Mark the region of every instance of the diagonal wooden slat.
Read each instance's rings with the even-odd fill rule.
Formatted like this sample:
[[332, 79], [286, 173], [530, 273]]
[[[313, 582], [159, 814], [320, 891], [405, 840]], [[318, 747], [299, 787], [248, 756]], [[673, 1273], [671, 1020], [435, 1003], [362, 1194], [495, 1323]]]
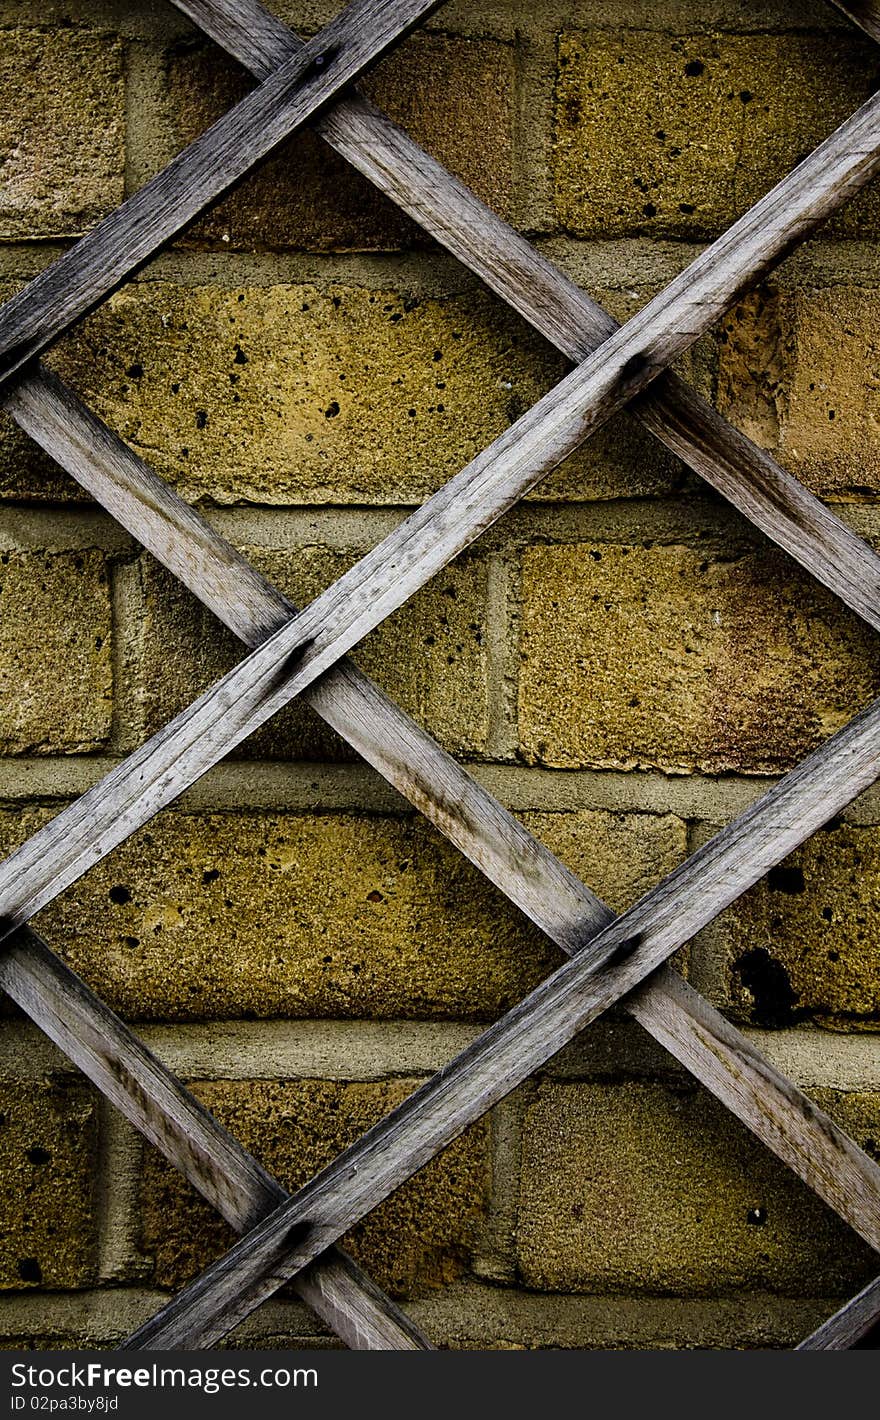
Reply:
[[[603, 309], [381, 113], [361, 97], [347, 95], [311, 126], [336, 150], [434, 236], [568, 358], [578, 364], [617, 329], [617, 324]], [[880, 557], [767, 453], [734, 429], [708, 403], [677, 376], [669, 372], [658, 379], [631, 411], [649, 430], [752, 521], [872, 625], [880, 628]], [[300, 49], [302, 42], [258, 0], [173, 0], [174, 4], [259, 78], [265, 78]]]
[[[207, 1270], [128, 1340], [127, 1350], [206, 1346], [217, 1340], [414, 1172], [542, 1065], [579, 1031], [651, 972], [880, 775], [880, 700], [873, 704], [674, 871], [412, 1095], [268, 1219]], [[880, 1228], [880, 1187], [875, 1186], [863, 1200]], [[846, 1155], [838, 1161], [841, 1174], [848, 1173]]]
[[[569, 956], [615, 915], [439, 746], [351, 665], [340, 665], [306, 693], [309, 702], [396, 786], [411, 794], [416, 772], [421, 791], [413, 798], [432, 821]], [[295, 611], [288, 601], [72, 396], [52, 375], [29, 375], [8, 398], [26, 429], [136, 536], [140, 537], [246, 644], [255, 645]], [[811, 1101], [669, 968], [660, 968], [649, 984], [624, 1002], [635, 1018], [858, 1231], [864, 1230], [859, 1203], [875, 1180], [875, 1166], [827, 1119], [818, 1124]], [[853, 1192], [842, 1185], [836, 1165], [841, 1150], [849, 1151], [853, 1168], [867, 1168], [861, 1187]], [[28, 974], [27, 946], [16, 953], [20, 972]], [[63, 1015], [60, 987], [52, 1009]], [[873, 1240], [871, 1219], [867, 1220], [867, 1240]]]
[[841, 1308], [819, 1328], [797, 1346], [795, 1350], [830, 1350], [834, 1351], [851, 1349], [871, 1333], [880, 1314], [880, 1277], [870, 1283], [859, 1293]]
[[[630, 375], [638, 375], [636, 374], [641, 372], [639, 371], [630, 371], [624, 373], [630, 373]], [[853, 1149], [853, 1153], [857, 1154], [857, 1150], [854, 1150], [854, 1146], [850, 1145], [850, 1149]], [[874, 1196], [876, 1196], [877, 1190], [873, 1189]], [[642, 352], [642, 358], [644, 358], [644, 352]], [[815, 1121], [817, 1124], [819, 1121], [817, 1118]], [[855, 152], [852, 157], [857, 156]], [[722, 1025], [724, 1025], [724, 1022], [721, 1022]], [[707, 1045], [708, 1043], [708, 1037], [707, 1039]], [[650, 372], [649, 370], [649, 374], [650, 376]], [[866, 155], [867, 157], [867, 152]]]
[[0, 383], [7, 380], [110, 292], [328, 100], [407, 33], [441, 0], [352, 0], [347, 8], [264, 82], [183, 151], [173, 161], [0, 308]]
[[869, 35], [874, 39], [880, 41], [880, 7], [875, 0], [852, 0], [848, 3], [843, 3], [843, 0], [831, 0], [832, 4], [839, 10], [851, 19]]
[[880, 164], [880, 96], [875, 96], [577, 369], [302, 612], [86, 794], [52, 820], [0, 866], [0, 919], [5, 934], [25, 921], [161, 809], [325, 671], [461, 551], [614, 412], [636, 395], [660, 370], [688, 348], [732, 300], [819, 221], [866, 182]]
[[[52, 952], [36, 933], [25, 927], [8, 942], [0, 958], [0, 985], [146, 1138], [151, 1141], [238, 1233], [246, 1232], [290, 1196], [130, 1031]], [[298, 1293], [352, 1349], [430, 1349], [430, 1345], [404, 1313], [341, 1251], [334, 1249], [294, 1282]]]

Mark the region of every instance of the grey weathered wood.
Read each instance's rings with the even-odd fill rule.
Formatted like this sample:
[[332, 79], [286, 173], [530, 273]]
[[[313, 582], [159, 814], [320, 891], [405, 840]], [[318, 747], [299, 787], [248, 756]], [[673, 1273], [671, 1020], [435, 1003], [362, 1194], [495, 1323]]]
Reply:
[[832, 4], [840, 11], [850, 18], [870, 36], [876, 40], [880, 40], [880, 6], [873, 0], [850, 0], [850, 3], [843, 3], [843, 0], [831, 0]]
[[[310, 703], [401, 791], [411, 794], [418, 774], [417, 805], [469, 858], [569, 956], [614, 917], [610, 910], [477, 782], [357, 670], [343, 662], [305, 694]], [[25, 427], [66, 468], [248, 644], [255, 645], [295, 611], [288, 601], [72, 396], [52, 375], [30, 375], [7, 399]], [[814, 1105], [716, 1011], [666, 967], [624, 1003], [633, 1016], [854, 1227], [874, 1240], [871, 1215], [863, 1226], [860, 1201], [876, 1179], [876, 1166], [824, 1116], [816, 1117]], [[861, 1178], [854, 1190], [837, 1166], [842, 1153]]]
[[[0, 985], [146, 1138], [151, 1141], [238, 1233], [246, 1232], [290, 1196], [143, 1044], [28, 927], [15, 934], [0, 955]], [[375, 1286], [346, 1255], [335, 1248], [294, 1282], [297, 1292], [350, 1347], [360, 1349], [425, 1349], [431, 1346], [400, 1309]]]
[[880, 1278], [873, 1281], [841, 1308], [819, 1328], [798, 1345], [797, 1350], [849, 1350], [870, 1334], [880, 1315]]
[[880, 164], [880, 97], [875, 96], [621, 329], [488, 448], [304, 610], [85, 795], [49, 823], [0, 866], [0, 916], [7, 932], [25, 921], [194, 782], [228, 752], [321, 675], [442, 568], [668, 364], [690, 346], [732, 300], [844, 198], [863, 185]]
[[[329, 144], [443, 244], [571, 360], [579, 364], [618, 328], [611, 316], [369, 102], [348, 93], [312, 125]], [[870, 624], [880, 629], [880, 557], [767, 453], [732, 428], [715, 409], [675, 374], [663, 375], [631, 411], [651, 432]], [[258, 0], [173, 0], [178, 7], [259, 78], [265, 78], [300, 49], [302, 42]]]
[[334, 95], [408, 32], [440, 0], [355, 0], [322, 31], [125, 202], [0, 308], [0, 382], [8, 379], [101, 300]]
[[[639, 983], [821, 825], [847, 805], [880, 775], [880, 701], [875, 702], [614, 922], [404, 1102], [184, 1290], [126, 1343], [128, 1349], [206, 1346], [219, 1339], [389, 1193], [552, 1057], [572, 1036]], [[864, 1199], [864, 1210], [873, 1210], [875, 1233], [880, 1227], [880, 1189], [873, 1188]]]

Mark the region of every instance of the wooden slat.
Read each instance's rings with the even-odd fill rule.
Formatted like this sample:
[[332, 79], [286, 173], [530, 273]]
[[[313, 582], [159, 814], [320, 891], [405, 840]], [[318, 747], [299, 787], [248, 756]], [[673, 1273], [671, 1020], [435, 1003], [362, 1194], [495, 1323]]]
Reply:
[[440, 0], [352, 0], [351, 4], [322, 31], [125, 202], [0, 308], [0, 382], [8, 379], [101, 300], [318, 109], [404, 35]]
[[843, 0], [831, 0], [832, 5], [851, 19], [871, 37], [876, 40], [880, 40], [880, 5], [874, 0], [849, 0], [849, 3], [843, 3]]
[[[314, 708], [403, 793], [409, 793], [428, 818], [569, 956], [615, 915], [458, 764], [352, 666], [338, 666], [305, 695]], [[246, 644], [255, 645], [295, 611], [282, 595], [171, 490], [49, 374], [30, 376], [13, 395], [14, 410], [25, 428], [136, 536], [141, 538]], [[814, 1105], [695, 992], [665, 967], [625, 1004], [635, 1018], [854, 1227], [863, 1230], [858, 1200], [876, 1177], [876, 1167], [823, 1116], [817, 1123]], [[841, 1182], [836, 1166], [839, 1153], [850, 1149], [852, 1166], [867, 1171], [854, 1195]]]
[[[145, 1137], [151, 1141], [238, 1233], [246, 1232], [290, 1196], [143, 1044], [28, 927], [15, 934], [0, 955], [0, 985]], [[295, 1280], [296, 1291], [350, 1347], [360, 1349], [430, 1349], [430, 1344], [408, 1319], [345, 1254], [335, 1249]]]
[[880, 1314], [880, 1277], [870, 1283], [795, 1349], [800, 1350], [829, 1350], [836, 1351], [850, 1349], [870, 1335]]
[[[211, 1345], [465, 1129], [548, 1061], [572, 1036], [640, 982], [804, 840], [866, 788], [880, 775], [880, 701], [876, 701], [612, 924], [308, 1184], [297, 1195], [200, 1276], [127, 1341], [126, 1350]], [[873, 1187], [862, 1197], [862, 1209], [880, 1229], [880, 1189]], [[848, 1157], [842, 1153], [838, 1166], [845, 1182], [858, 1188], [861, 1175], [847, 1179]]]
[[303, 611], [85, 795], [49, 823], [0, 866], [0, 916], [6, 933], [24, 922], [196, 780], [253, 731], [320, 676], [463, 549], [612, 414], [693, 343], [731, 301], [842, 200], [863, 185], [880, 164], [880, 97], [873, 98], [640, 312], [469, 465]]
[[[381, 113], [361, 98], [347, 95], [312, 126], [336, 150], [434, 236], [573, 362], [580, 363], [618, 327], [605, 311]], [[871, 625], [880, 628], [880, 557], [770, 456], [729, 425], [716, 410], [675, 374], [663, 375], [631, 411], [659, 439]], [[181, 10], [261, 79], [298, 52], [302, 42], [257, 0], [173, 0]]]

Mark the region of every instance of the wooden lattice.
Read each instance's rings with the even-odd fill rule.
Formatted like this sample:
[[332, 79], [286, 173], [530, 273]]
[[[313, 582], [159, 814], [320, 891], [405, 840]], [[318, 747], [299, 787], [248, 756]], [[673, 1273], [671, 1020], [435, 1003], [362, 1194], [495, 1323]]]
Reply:
[[[347, 1230], [616, 1000], [869, 1243], [880, 1251], [880, 1167], [665, 962], [669, 956], [880, 775], [878, 699], [619, 918], [343, 656], [616, 411], [640, 395], [632, 410], [648, 429], [873, 627], [880, 630], [880, 558], [767, 454], [748, 441], [667, 368], [746, 290], [880, 169], [880, 95], [873, 97], [623, 328], [371, 105], [346, 86], [439, 3], [435, 0], [356, 0], [316, 38], [304, 44], [255, 0], [175, 0], [175, 4], [261, 81], [253, 91], [144, 187], [0, 309], [0, 405], [252, 650], [228, 675], [0, 865], [1, 986], [242, 1235], [241, 1241], [127, 1340], [126, 1348], [208, 1347], [288, 1280], [350, 1347], [427, 1348], [431, 1343], [335, 1245]], [[569, 961], [291, 1198], [26, 924], [28, 920], [299, 693], [570, 957]], [[38, 362], [43, 351], [293, 130], [307, 122], [577, 365], [572, 373], [303, 612], [296, 609]], [[864, 1337], [880, 1316], [880, 1278], [801, 1344], [805, 1349], [843, 1349]], [[837, 6], [880, 40], [880, 3]]]

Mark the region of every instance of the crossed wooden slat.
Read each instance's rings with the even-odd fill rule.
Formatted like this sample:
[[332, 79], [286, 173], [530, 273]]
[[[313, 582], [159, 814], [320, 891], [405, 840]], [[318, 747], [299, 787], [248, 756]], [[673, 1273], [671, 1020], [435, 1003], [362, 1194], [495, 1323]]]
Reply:
[[[393, 1188], [560, 1047], [572, 1033], [653, 971], [651, 982], [626, 1000], [630, 1011], [873, 1244], [880, 1248], [880, 1169], [708, 1004], [660, 963], [877, 776], [878, 701], [616, 922], [597, 899], [368, 681], [338, 658], [699, 335], [734, 298], [872, 174], [879, 164], [878, 99], [872, 100], [618, 334], [606, 315], [363, 100], [348, 98], [317, 120], [321, 132], [583, 365], [300, 616], [102, 425], [41, 367], [7, 381], [242, 172], [242, 146], [259, 157], [432, 5], [359, 0], [305, 48], [253, 0], [176, 0], [180, 7], [266, 79], [262, 86], [0, 311], [0, 372], [10, 413], [257, 651], [0, 867], [0, 906], [6, 935], [17, 930], [0, 964], [0, 982], [239, 1229], [252, 1228], [246, 1239], [131, 1339], [131, 1345], [209, 1344], [290, 1276], [350, 1345], [425, 1345], [389, 1301], [328, 1246]], [[284, 703], [304, 689], [316, 708], [567, 951], [578, 955], [296, 1196], [283, 1202], [281, 1191], [23, 923]], [[877, 557], [800, 486], [672, 377], [664, 375], [637, 407], [647, 424], [875, 626]], [[856, 1334], [846, 1309], [827, 1325], [848, 1345]], [[872, 1292], [853, 1300], [863, 1330]], [[860, 23], [877, 28], [873, 7], [860, 6]]]

